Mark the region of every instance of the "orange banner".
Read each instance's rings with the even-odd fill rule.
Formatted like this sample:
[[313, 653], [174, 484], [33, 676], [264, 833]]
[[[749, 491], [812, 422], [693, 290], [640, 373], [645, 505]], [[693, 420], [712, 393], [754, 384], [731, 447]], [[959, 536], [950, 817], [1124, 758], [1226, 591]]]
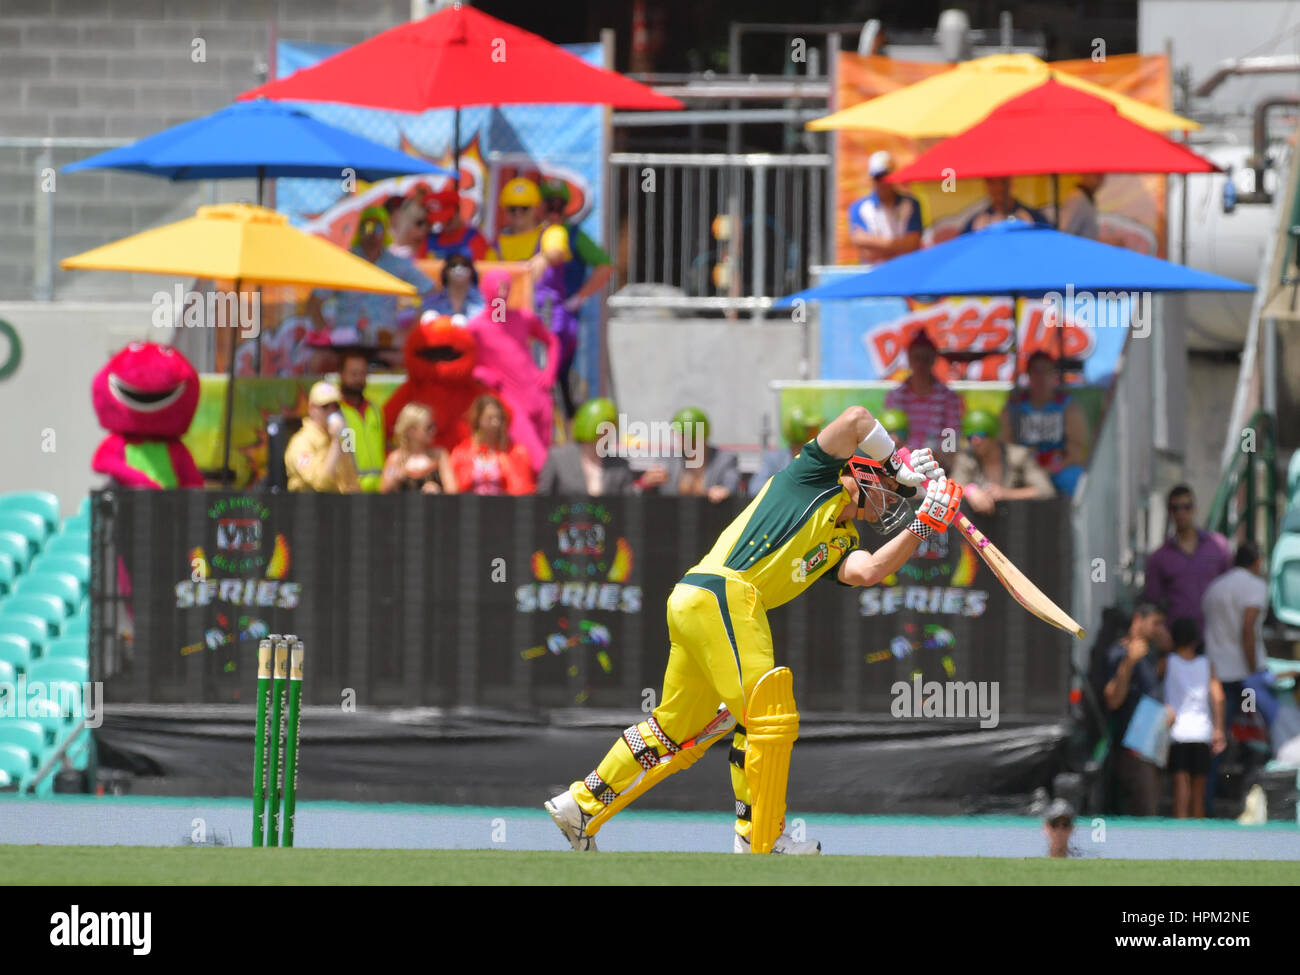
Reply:
[[[1165, 175], [1109, 175], [1097, 193], [1101, 241], [1163, 258], [1166, 254], [1165, 209]], [[898, 169], [941, 140], [918, 140], [877, 131], [841, 130], [836, 133], [836, 264], [859, 264], [855, 248], [849, 242], [848, 211], [851, 203], [871, 192], [872, 182], [867, 172], [868, 156], [880, 149], [889, 150]], [[1113, 55], [1100, 62], [1084, 59], [1050, 63], [1052, 70], [1068, 73], [1162, 109], [1171, 110], [1171, 83], [1168, 61], [1164, 55]], [[841, 110], [952, 69], [946, 64], [901, 61], [885, 57], [842, 53], [838, 60], [835, 110]], [[925, 229], [923, 241], [928, 246], [957, 236], [965, 222], [985, 205], [984, 181], [967, 179], [945, 187], [939, 183], [913, 183], [902, 189], [919, 200]], [[1016, 177], [1011, 184], [1015, 198], [1050, 215], [1053, 204], [1052, 180], [1046, 176]], [[1073, 175], [1060, 174], [1059, 193], [1062, 203], [1076, 184]]]

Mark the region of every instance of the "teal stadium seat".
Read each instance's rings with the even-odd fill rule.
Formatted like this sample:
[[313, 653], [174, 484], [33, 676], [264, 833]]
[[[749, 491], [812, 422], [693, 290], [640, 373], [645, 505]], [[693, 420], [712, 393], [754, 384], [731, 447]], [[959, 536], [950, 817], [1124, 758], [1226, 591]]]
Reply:
[[73, 532], [56, 535], [47, 542], [42, 550], [44, 554], [52, 555], [59, 554], [76, 554], [90, 557], [90, 537], [87, 533]]
[[39, 723], [26, 719], [0, 719], [0, 744], [14, 745], [27, 750], [32, 756], [32, 772], [38, 770], [46, 752], [47, 746], [45, 730]]
[[0, 530], [0, 553], [6, 554], [14, 561], [16, 570], [20, 573], [26, 569], [32, 559], [33, 547], [24, 535], [15, 532]]
[[12, 684], [16, 682], [17, 678], [17, 671], [14, 665], [6, 661], [0, 661], [0, 684]]
[[71, 576], [80, 584], [82, 596], [87, 594], [90, 575], [90, 556], [79, 554], [51, 554], [44, 552], [32, 560], [29, 571], [33, 573], [59, 573]]
[[69, 659], [82, 661], [88, 663], [88, 643], [85, 636], [65, 637], [53, 640], [46, 649], [43, 659], [48, 660]]
[[80, 685], [89, 680], [89, 661], [65, 658], [53, 659], [43, 657], [31, 665], [28, 674], [28, 680], [49, 683], [64, 681]]
[[1272, 554], [1269, 577], [1271, 603], [1278, 621], [1288, 626], [1300, 627], [1300, 533], [1289, 532], [1279, 535]]
[[0, 785], [14, 791], [18, 791], [25, 786], [31, 775], [32, 759], [30, 753], [25, 749], [15, 745], [5, 744], [0, 744]]
[[12, 555], [5, 552], [0, 552], [0, 598], [12, 591], [18, 575], [18, 567]]
[[64, 616], [69, 616], [79, 611], [82, 599], [81, 583], [74, 576], [53, 572], [47, 572], [33, 567], [16, 582], [13, 595], [40, 595], [56, 597], [64, 604]]
[[9, 664], [18, 672], [25, 673], [32, 660], [32, 652], [30, 640], [17, 634], [5, 633], [0, 633], [0, 662], [5, 662]]
[[59, 534], [69, 534], [76, 533], [89, 535], [91, 528], [90, 518], [89, 513], [83, 514], [78, 513], [67, 518], [63, 521], [62, 528]]
[[1296, 450], [1292, 455], [1288, 465], [1286, 480], [1286, 494], [1293, 504], [1296, 502], [1297, 495], [1300, 494], [1300, 450]]
[[18, 510], [0, 511], [0, 531], [12, 531], [25, 537], [31, 545], [34, 552], [39, 550], [50, 535], [49, 531], [44, 520], [41, 516], [30, 512]]
[[25, 595], [13, 594], [0, 601], [0, 617], [19, 615], [34, 616], [45, 621], [51, 636], [58, 635], [62, 624], [68, 615], [64, 601], [58, 597], [45, 595]]
[[69, 618], [65, 623], [61, 630], [61, 635], [66, 637], [79, 636], [84, 637], [88, 635], [89, 623], [89, 616], [88, 612], [83, 610], [80, 614]]
[[91, 499], [89, 494], [81, 499], [77, 509], [76, 514], [81, 515], [85, 515], [89, 517], [91, 509]]
[[[24, 637], [30, 643], [33, 657], [41, 656], [51, 637], [50, 628], [43, 618], [22, 614], [5, 614], [0, 611], [0, 634], [10, 633]], [[0, 610], [8, 600], [0, 601]]]
[[47, 534], [58, 528], [60, 520], [60, 505], [57, 496], [49, 492], [40, 491], [11, 492], [0, 496], [0, 513], [11, 511], [26, 511], [40, 516], [47, 526]]
[[41, 727], [45, 734], [47, 748], [56, 747], [70, 731], [69, 720], [62, 712], [58, 703], [46, 697], [29, 699], [27, 707], [27, 719], [36, 723]]

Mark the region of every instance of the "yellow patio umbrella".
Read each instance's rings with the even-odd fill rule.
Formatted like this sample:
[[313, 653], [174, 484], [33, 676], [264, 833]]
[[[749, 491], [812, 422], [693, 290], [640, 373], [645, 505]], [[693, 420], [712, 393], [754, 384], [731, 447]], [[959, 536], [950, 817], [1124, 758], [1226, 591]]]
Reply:
[[[241, 203], [199, 207], [195, 217], [143, 232], [63, 260], [60, 265], [65, 270], [102, 270], [175, 275], [194, 278], [234, 281], [236, 293], [243, 284], [270, 285], [298, 285], [401, 295], [417, 295], [416, 288], [335, 244], [292, 227], [285, 215], [262, 207]], [[223, 479], [228, 477], [234, 390], [236, 328], [229, 328], [231, 339], [226, 399]]]
[[889, 132], [916, 139], [949, 137], [963, 132], [1006, 101], [1051, 79], [1112, 102], [1122, 116], [1151, 130], [1162, 132], [1200, 129], [1199, 124], [1062, 71], [1031, 54], [1000, 54], [963, 62], [935, 76], [806, 123], [808, 130], [864, 129]]

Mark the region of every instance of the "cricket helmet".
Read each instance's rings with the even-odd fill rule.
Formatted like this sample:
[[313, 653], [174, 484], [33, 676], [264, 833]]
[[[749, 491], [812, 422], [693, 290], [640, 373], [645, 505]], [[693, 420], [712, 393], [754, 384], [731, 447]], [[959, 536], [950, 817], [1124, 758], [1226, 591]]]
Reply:
[[604, 423], [617, 424], [618, 420], [617, 408], [611, 399], [604, 398], [589, 399], [576, 410], [573, 423], [573, 436], [575, 441], [584, 443], [595, 442], [601, 435], [600, 426]]
[[857, 517], [870, 523], [883, 534], [891, 534], [905, 527], [912, 521], [913, 513], [909, 505], [897, 492], [897, 483], [887, 477], [881, 464], [858, 450], [847, 462], [844, 472], [850, 475], [858, 485]]
[[[701, 409], [697, 407], [686, 407], [679, 410], [672, 418], [671, 425], [674, 430], [683, 435], [685, 430], [689, 426], [698, 431], [702, 432], [702, 440], [707, 443], [709, 432], [709, 420], [707, 414]], [[702, 423], [702, 427], [694, 426]]]
[[974, 436], [996, 437], [1000, 429], [1000, 423], [997, 417], [985, 410], [975, 409], [966, 413], [963, 419], [963, 432], [967, 437]]

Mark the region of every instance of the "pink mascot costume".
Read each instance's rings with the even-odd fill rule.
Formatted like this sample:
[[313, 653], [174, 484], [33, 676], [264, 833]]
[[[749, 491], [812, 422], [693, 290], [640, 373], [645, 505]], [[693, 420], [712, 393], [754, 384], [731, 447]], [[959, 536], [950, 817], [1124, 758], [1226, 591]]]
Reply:
[[[507, 309], [505, 303], [510, 290], [511, 278], [510, 272], [494, 270], [482, 274], [480, 287], [487, 303], [486, 308], [467, 323], [479, 349], [475, 377], [494, 390], [506, 405], [512, 417], [509, 430], [511, 438], [527, 449], [535, 474], [544, 465], [552, 436], [553, 410], [553, 390], [559, 365], [560, 339], [532, 312]], [[546, 344], [546, 367], [539, 369], [532, 356], [530, 346], [531, 338]]]
[[181, 353], [168, 346], [138, 342], [132, 343], [111, 358], [92, 381], [92, 402], [100, 424], [109, 434], [94, 452], [92, 470], [110, 476], [120, 487], [160, 489], [203, 487], [204, 481], [181, 437], [189, 428], [199, 400], [199, 379], [194, 369]]

